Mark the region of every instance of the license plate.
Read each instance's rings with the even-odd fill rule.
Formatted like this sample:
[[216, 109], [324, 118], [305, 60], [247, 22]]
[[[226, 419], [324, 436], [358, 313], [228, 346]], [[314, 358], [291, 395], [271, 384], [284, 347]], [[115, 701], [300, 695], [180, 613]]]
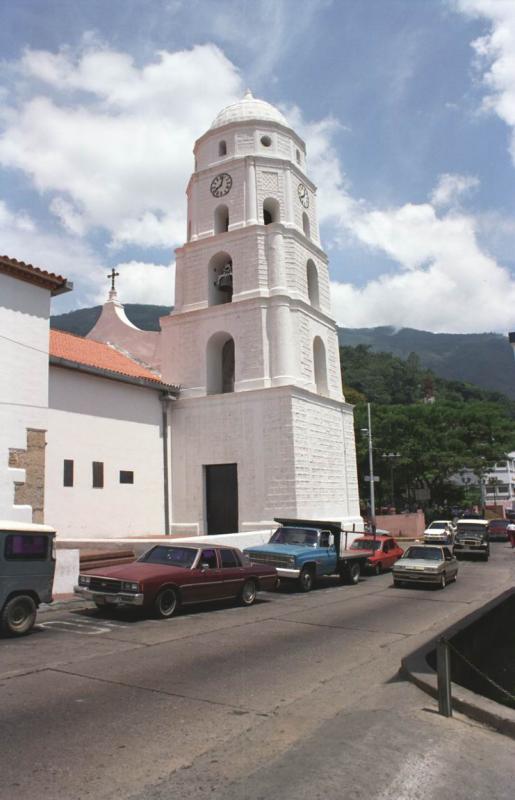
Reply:
[[105, 596], [104, 599], [105, 602], [109, 604], [116, 604], [119, 602], [119, 598], [117, 597], [113, 597]]

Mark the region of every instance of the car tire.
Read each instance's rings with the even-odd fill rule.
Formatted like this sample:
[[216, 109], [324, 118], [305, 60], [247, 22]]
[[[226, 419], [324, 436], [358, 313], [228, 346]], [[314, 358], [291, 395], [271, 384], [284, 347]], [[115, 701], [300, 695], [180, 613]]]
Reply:
[[359, 563], [353, 563], [346, 566], [344, 574], [345, 576], [345, 582], [350, 585], [354, 585], [358, 584], [361, 572]]
[[440, 578], [440, 580], [438, 586], [439, 589], [443, 589], [445, 588], [447, 584], [446, 575], [444, 574], [442, 574]]
[[306, 567], [302, 569], [302, 570], [298, 579], [298, 586], [300, 591], [305, 593], [309, 592], [313, 588], [315, 580], [314, 571], [311, 567]]
[[161, 590], [156, 597], [154, 601], [154, 611], [157, 618], [162, 619], [169, 619], [175, 614], [179, 606], [179, 599], [177, 591], [170, 587]]
[[374, 575], [378, 576], [382, 574], [382, 566], [380, 562], [379, 562], [375, 565], [374, 570]]
[[255, 602], [257, 593], [257, 586], [255, 580], [246, 580], [244, 583], [238, 598], [241, 605], [246, 606], [246, 607], [250, 606]]
[[0, 621], [0, 628], [3, 633], [9, 636], [21, 636], [27, 634], [32, 628], [35, 622], [37, 611], [36, 603], [30, 595], [17, 595], [7, 602], [2, 610]]
[[395, 579], [393, 581], [393, 586], [396, 588], [400, 588], [403, 586], [403, 582], [401, 580]]

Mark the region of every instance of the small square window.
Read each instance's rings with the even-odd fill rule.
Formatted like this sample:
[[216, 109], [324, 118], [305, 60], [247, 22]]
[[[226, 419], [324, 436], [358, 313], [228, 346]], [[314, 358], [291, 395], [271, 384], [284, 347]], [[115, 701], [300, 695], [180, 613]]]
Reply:
[[120, 470], [120, 477], [119, 479], [121, 484], [133, 484], [134, 482], [134, 472], [132, 471], [124, 470]]
[[63, 487], [73, 487], [74, 483], [74, 461], [70, 459], [64, 459], [63, 464]]
[[92, 484], [93, 488], [104, 488], [104, 466], [103, 462], [92, 462]]

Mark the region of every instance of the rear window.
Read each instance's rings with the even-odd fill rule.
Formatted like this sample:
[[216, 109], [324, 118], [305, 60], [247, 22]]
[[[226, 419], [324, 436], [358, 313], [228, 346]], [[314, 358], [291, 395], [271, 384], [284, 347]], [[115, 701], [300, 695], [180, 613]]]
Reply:
[[239, 562], [236, 557], [236, 554], [231, 550], [220, 550], [221, 555], [222, 567], [235, 567], [239, 566]]
[[41, 534], [14, 534], [7, 534], [5, 541], [4, 556], [6, 560], [43, 560], [47, 558], [49, 542], [49, 537]]

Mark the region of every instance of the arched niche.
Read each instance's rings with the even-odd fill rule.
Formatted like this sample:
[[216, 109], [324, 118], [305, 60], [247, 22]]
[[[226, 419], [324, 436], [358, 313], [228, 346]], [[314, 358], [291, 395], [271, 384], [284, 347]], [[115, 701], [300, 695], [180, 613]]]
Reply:
[[187, 226], [187, 240], [188, 242], [191, 240], [191, 236], [192, 228], [191, 220], [189, 220]]
[[232, 258], [227, 252], [221, 251], [213, 256], [210, 260], [208, 266], [208, 302], [209, 306], [227, 303], [232, 301], [233, 289], [233, 271]]
[[306, 270], [307, 274], [307, 285], [309, 301], [312, 306], [319, 309], [319, 290], [318, 271], [314, 262], [310, 258], [307, 262]]
[[302, 223], [304, 235], [308, 238], [310, 238], [310, 225], [309, 218], [306, 212], [303, 212], [302, 217]]
[[212, 335], [207, 344], [206, 351], [206, 392], [208, 395], [225, 393], [230, 393], [234, 391], [235, 372], [235, 348], [234, 339], [226, 332], [221, 331]]
[[314, 379], [317, 393], [327, 395], [328, 391], [327, 370], [326, 351], [324, 343], [320, 336], [315, 336], [313, 343], [313, 357]]
[[280, 220], [280, 205], [277, 199], [273, 198], [266, 198], [263, 203], [263, 221], [265, 225], [281, 221]]
[[215, 234], [223, 233], [228, 231], [229, 227], [229, 210], [226, 204], [222, 204], [217, 206], [214, 213], [214, 230]]
[[227, 155], [227, 144], [225, 140], [221, 140], [218, 145], [218, 154], [221, 158], [222, 157]]

